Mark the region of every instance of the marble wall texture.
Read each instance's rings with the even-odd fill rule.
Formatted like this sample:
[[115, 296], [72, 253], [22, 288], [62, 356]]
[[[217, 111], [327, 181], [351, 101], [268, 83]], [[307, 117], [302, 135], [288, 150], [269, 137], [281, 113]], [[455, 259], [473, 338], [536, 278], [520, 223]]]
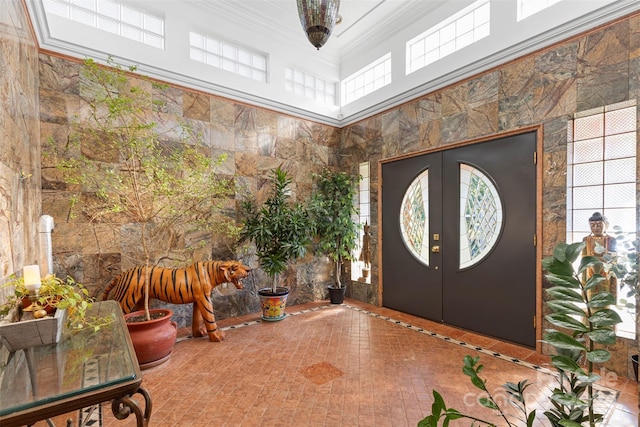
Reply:
[[[0, 15], [0, 283], [4, 282], [10, 274], [20, 271], [24, 265], [39, 263], [39, 243], [38, 224], [41, 211], [40, 158], [39, 143], [38, 64], [37, 49], [31, 34], [21, 1], [4, 1]], [[10, 290], [0, 288], [0, 295]]]
[[[311, 192], [311, 174], [327, 166], [356, 173], [359, 162], [371, 161], [372, 284], [352, 283], [349, 291], [354, 298], [378, 304], [379, 279], [377, 258], [378, 240], [378, 161], [535, 125], [541, 125], [544, 143], [541, 205], [543, 236], [542, 246], [545, 257], [565, 235], [566, 136], [568, 119], [576, 112], [640, 97], [640, 14], [622, 19], [534, 54], [519, 59], [344, 128], [338, 129], [225, 99], [172, 86], [153, 95], [163, 104], [162, 114], [174, 119], [187, 118], [205, 131], [212, 154], [228, 153], [223, 172], [234, 177], [255, 195], [264, 193], [265, 177], [272, 168], [281, 165], [293, 174], [296, 197], [305, 197]], [[2, 107], [0, 113], [0, 279], [39, 258], [35, 235], [40, 212], [54, 216], [54, 258], [56, 274], [68, 274], [97, 291], [126, 267], [121, 256], [126, 247], [101, 251], [91, 236], [91, 227], [71, 218], [68, 201], [69, 195], [52, 166], [40, 153], [40, 145], [52, 138], [59, 141], [68, 137], [68, 124], [80, 110], [78, 62], [37, 52], [19, 1], [8, 1], [10, 22], [0, 22], [0, 74]], [[290, 305], [326, 297], [325, 287], [331, 280], [331, 263], [308, 256], [282, 278], [292, 289]], [[256, 290], [267, 281], [257, 268], [246, 282], [247, 290], [216, 289], [213, 302], [219, 318], [258, 311]], [[629, 354], [638, 352], [636, 340], [620, 340], [610, 367], [621, 375], [629, 375]], [[177, 316], [182, 326], [189, 322], [190, 307], [179, 306]], [[228, 256], [212, 242], [211, 258]], [[246, 255], [245, 262], [256, 268], [256, 260]]]
[[[247, 192], [254, 194], [259, 201], [264, 199], [271, 170], [281, 165], [293, 178], [292, 190], [296, 199], [303, 200], [310, 196], [312, 188], [312, 174], [326, 167], [337, 168], [340, 137], [340, 130], [255, 107], [169, 85], [154, 85], [131, 74], [129, 79], [139, 87], [145, 85], [152, 98], [148, 113], [161, 128], [183, 120], [200, 133], [211, 156], [215, 158], [222, 154], [228, 156], [217, 172], [226, 176], [234, 177], [240, 189], [235, 199], [227, 200], [225, 214], [236, 220], [237, 205]], [[98, 295], [117, 274], [142, 263], [143, 257], [138, 257], [139, 264], [130, 262], [130, 255], [142, 248], [124, 237], [135, 229], [135, 224], [121, 224], [119, 229], [89, 222], [86, 216], [71, 208], [70, 200], [85, 191], [63, 181], [52, 157], [43, 149], [42, 160], [42, 211], [53, 216], [56, 224], [53, 240], [55, 271], [61, 275], [70, 275]], [[63, 146], [74, 132], [72, 124], [86, 109], [81, 98], [81, 62], [41, 53], [39, 57], [40, 143]], [[195, 253], [193, 260], [240, 258], [253, 269], [243, 291], [236, 291], [233, 286], [217, 288], [214, 293], [214, 306], [219, 319], [260, 311], [257, 290], [270, 283], [250, 253], [242, 252], [230, 253], [221, 242], [206, 237], [202, 248]], [[331, 263], [308, 256], [280, 278], [291, 290], [288, 304], [296, 304], [326, 298], [326, 286], [332, 283]], [[173, 306], [181, 327], [190, 322], [191, 306]], [[172, 262], [160, 264], [167, 267], [187, 266], [191, 260], [180, 263], [172, 248], [167, 248], [164, 258], [171, 258]], [[83, 142], [82, 152], [91, 153], [90, 142]], [[176, 233], [178, 246], [183, 245], [186, 237]]]

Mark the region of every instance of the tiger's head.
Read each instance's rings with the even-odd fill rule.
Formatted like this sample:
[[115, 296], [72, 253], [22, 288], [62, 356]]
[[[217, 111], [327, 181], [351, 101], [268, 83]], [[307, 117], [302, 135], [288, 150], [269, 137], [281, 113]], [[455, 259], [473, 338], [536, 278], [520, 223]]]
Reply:
[[224, 274], [225, 280], [229, 283], [233, 283], [237, 289], [243, 289], [242, 280], [247, 277], [249, 272], [251, 269], [245, 265], [238, 261], [225, 261], [218, 267]]

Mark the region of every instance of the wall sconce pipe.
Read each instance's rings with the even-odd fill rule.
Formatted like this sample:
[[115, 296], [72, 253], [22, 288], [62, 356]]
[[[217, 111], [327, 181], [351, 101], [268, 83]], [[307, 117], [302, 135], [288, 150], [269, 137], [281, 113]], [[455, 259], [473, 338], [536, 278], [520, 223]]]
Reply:
[[54, 228], [54, 218], [48, 215], [41, 215], [39, 222], [40, 248], [40, 266], [44, 269], [43, 275], [53, 274], [52, 245], [52, 241], [51, 234]]

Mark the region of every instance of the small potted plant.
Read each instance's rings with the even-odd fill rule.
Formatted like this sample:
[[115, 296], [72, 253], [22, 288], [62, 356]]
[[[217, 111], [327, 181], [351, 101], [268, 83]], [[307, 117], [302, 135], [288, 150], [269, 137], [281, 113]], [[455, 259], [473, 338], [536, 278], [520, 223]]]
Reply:
[[330, 301], [335, 304], [341, 304], [344, 300], [346, 285], [342, 285], [341, 278], [342, 267], [344, 260], [356, 261], [353, 253], [357, 244], [359, 225], [353, 220], [358, 211], [354, 203], [357, 192], [357, 184], [360, 178], [359, 176], [351, 176], [344, 172], [333, 172], [326, 168], [321, 174], [313, 174], [316, 187], [312, 202], [319, 252], [329, 257], [335, 264], [335, 286], [329, 286]]
[[260, 206], [252, 199], [245, 200], [242, 205], [242, 210], [244, 218], [241, 233], [241, 239], [255, 243], [256, 253], [261, 269], [272, 279], [272, 286], [258, 290], [262, 302], [263, 319], [269, 321], [281, 320], [286, 316], [285, 311], [286, 302], [289, 292], [288, 288], [278, 286], [278, 275], [285, 271], [288, 265], [305, 254], [308, 246], [311, 242], [313, 234], [313, 222], [307, 208], [301, 203], [292, 201], [290, 189], [291, 179], [285, 171], [279, 167], [272, 171], [270, 193], [266, 201]]
[[6, 347], [11, 351], [32, 346], [54, 343], [60, 340], [63, 323], [70, 330], [76, 330], [88, 327], [99, 329], [101, 325], [108, 323], [110, 319], [87, 316], [87, 310], [93, 305], [87, 289], [69, 276], [63, 279], [50, 274], [41, 279], [41, 284], [37, 292], [28, 289], [25, 284], [24, 277], [18, 277], [14, 274], [4, 286], [13, 288], [13, 292], [0, 307], [0, 336]]

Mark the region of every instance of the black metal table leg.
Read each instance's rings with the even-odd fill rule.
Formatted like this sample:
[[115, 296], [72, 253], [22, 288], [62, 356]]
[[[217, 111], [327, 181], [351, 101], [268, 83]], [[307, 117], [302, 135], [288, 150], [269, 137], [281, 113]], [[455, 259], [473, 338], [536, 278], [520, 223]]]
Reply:
[[[122, 420], [128, 417], [132, 412], [135, 413], [137, 421], [137, 427], [147, 427], [151, 416], [152, 404], [150, 396], [144, 388], [140, 387], [136, 392], [130, 395], [119, 398], [113, 400], [111, 405], [113, 414], [117, 419]], [[139, 406], [140, 405], [131, 397], [137, 393], [141, 394], [144, 398], [145, 403], [144, 414]]]

